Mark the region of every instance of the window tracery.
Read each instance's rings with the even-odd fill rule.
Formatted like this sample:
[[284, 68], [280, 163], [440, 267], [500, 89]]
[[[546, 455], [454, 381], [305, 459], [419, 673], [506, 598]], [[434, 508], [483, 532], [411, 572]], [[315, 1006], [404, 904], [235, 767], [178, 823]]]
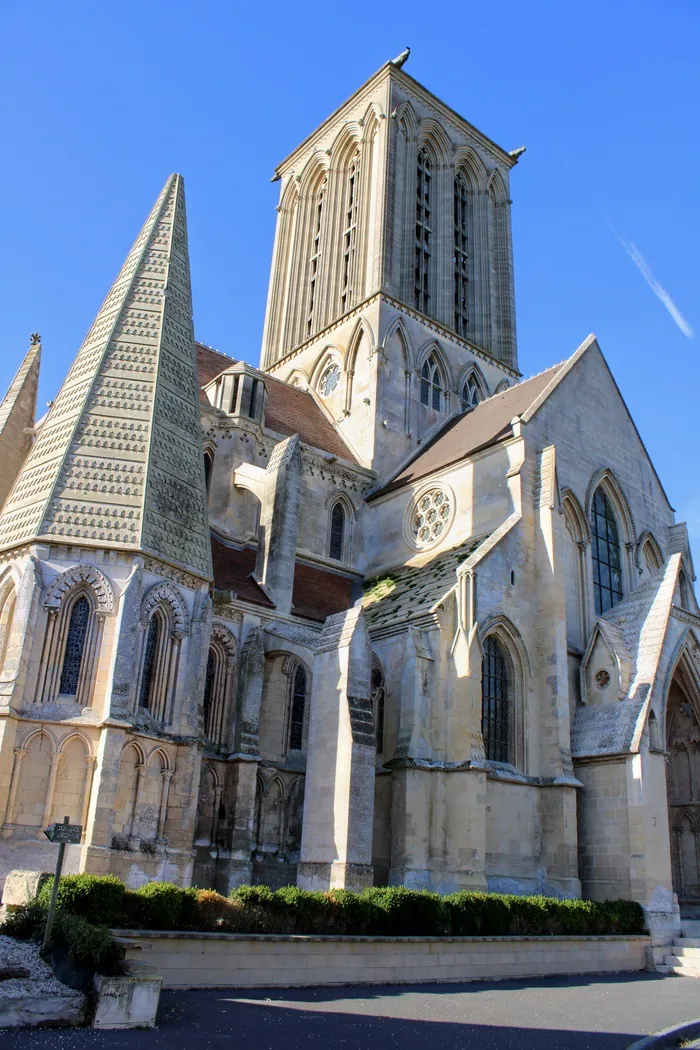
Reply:
[[341, 314], [346, 312], [352, 304], [354, 299], [354, 292], [352, 285], [357, 234], [358, 198], [359, 168], [359, 152], [353, 158], [348, 174], [346, 192], [346, 207], [344, 219], [341, 292], [340, 305]]
[[324, 370], [319, 381], [318, 389], [320, 393], [324, 398], [328, 398], [338, 386], [341, 376], [340, 366], [336, 362], [331, 362]]
[[76, 695], [78, 690], [80, 671], [83, 659], [91, 611], [89, 601], [85, 595], [81, 595], [73, 605], [70, 617], [65, 647], [62, 670], [59, 688], [59, 693], [65, 695]]
[[485, 756], [489, 761], [509, 762], [511, 713], [510, 709], [510, 688], [507, 661], [497, 638], [491, 634], [485, 639], [482, 669], [482, 732], [484, 744]]
[[460, 396], [461, 400], [461, 407], [463, 412], [467, 411], [476, 407], [481, 402], [481, 392], [474, 376], [470, 376], [463, 385]]
[[439, 542], [450, 528], [454, 514], [454, 502], [452, 498], [444, 488], [433, 488], [421, 494], [409, 508], [410, 520], [410, 535], [414, 546], [418, 548], [427, 548]]
[[430, 277], [432, 221], [431, 195], [432, 165], [430, 156], [426, 149], [421, 149], [418, 155], [417, 164], [416, 191], [415, 254], [414, 294], [414, 306], [423, 313], [429, 313], [430, 303]]
[[442, 411], [443, 395], [443, 385], [440, 367], [435, 355], [431, 354], [424, 363], [421, 370], [421, 403], [425, 406], [437, 411]]
[[618, 525], [610, 500], [602, 488], [598, 488], [594, 496], [591, 520], [594, 593], [596, 615], [600, 616], [623, 600], [621, 553]]

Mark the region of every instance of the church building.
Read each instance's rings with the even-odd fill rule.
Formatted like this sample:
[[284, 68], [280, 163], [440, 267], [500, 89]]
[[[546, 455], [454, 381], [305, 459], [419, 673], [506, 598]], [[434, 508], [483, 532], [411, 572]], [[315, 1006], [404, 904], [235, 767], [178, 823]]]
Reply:
[[42, 829], [65, 816], [82, 827], [82, 842], [66, 847], [66, 870], [118, 874], [132, 888], [154, 879], [227, 891], [245, 882], [321, 889], [389, 884], [447, 892], [463, 889], [638, 900], [654, 928], [674, 930], [681, 912], [700, 911], [700, 616], [689, 544], [594, 335], [541, 374], [523, 377], [516, 344], [510, 177], [522, 151], [502, 149], [407, 74], [404, 55], [382, 67], [278, 166], [279, 203], [260, 368], [195, 341], [183, 178], [169, 177], [43, 419], [34, 420], [41, 348], [36, 335], [0, 409], [0, 878], [13, 868], [51, 870], [56, 856]]

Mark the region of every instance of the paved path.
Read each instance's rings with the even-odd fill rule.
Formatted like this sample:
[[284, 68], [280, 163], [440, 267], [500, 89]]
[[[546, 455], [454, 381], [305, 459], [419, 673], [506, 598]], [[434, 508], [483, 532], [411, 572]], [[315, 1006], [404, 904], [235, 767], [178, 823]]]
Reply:
[[109, 1032], [86, 1030], [5, 1030], [0, 1033], [2, 1050], [223, 1050], [228, 1047], [238, 1050], [536, 1050], [622, 1050], [644, 1034], [700, 1016], [700, 981], [691, 978], [665, 977], [647, 973], [580, 978], [437, 985], [291, 990], [216, 990], [162, 993], [158, 1029]]

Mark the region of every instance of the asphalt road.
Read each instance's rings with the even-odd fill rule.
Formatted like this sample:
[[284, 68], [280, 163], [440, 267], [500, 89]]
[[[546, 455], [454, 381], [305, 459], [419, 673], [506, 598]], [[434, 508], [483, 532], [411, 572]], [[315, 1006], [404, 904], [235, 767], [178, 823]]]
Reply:
[[642, 973], [578, 978], [440, 985], [245, 991], [238, 990], [168, 991], [162, 995], [157, 1029], [101, 1032], [86, 1029], [2, 1030], [0, 1036], [1, 1050], [222, 1050], [226, 1047], [253, 1050], [477, 1050], [622, 1050], [642, 1035], [700, 1016], [700, 980]]

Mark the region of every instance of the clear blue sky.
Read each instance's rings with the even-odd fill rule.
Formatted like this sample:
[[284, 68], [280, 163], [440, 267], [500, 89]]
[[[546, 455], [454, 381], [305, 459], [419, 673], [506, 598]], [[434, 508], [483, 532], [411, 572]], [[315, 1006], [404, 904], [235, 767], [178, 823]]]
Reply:
[[[213, 0], [121, 0], [117, 3], [0, 0], [0, 96], [2, 103], [0, 185], [0, 386], [5, 389], [35, 330], [44, 338], [41, 402], [53, 396], [121, 262], [170, 171], [180, 171], [186, 182], [196, 330], [198, 339], [257, 364], [278, 190], [269, 181], [275, 164], [373, 72], [409, 44], [413, 50], [406, 70], [507, 150], [525, 144], [528, 151], [512, 174], [513, 212], [520, 366], [529, 375], [569, 355], [589, 331], [595, 331], [680, 518], [689, 519], [700, 571], [700, 478], [697, 431], [700, 342], [680, 329], [700, 331], [698, 240], [700, 229], [700, 126], [700, 5], [697, 0], [590, 0], [586, 3], [514, 2], [351, 3], [243, 4]], [[673, 303], [663, 304], [631, 257], [635, 247]]]

